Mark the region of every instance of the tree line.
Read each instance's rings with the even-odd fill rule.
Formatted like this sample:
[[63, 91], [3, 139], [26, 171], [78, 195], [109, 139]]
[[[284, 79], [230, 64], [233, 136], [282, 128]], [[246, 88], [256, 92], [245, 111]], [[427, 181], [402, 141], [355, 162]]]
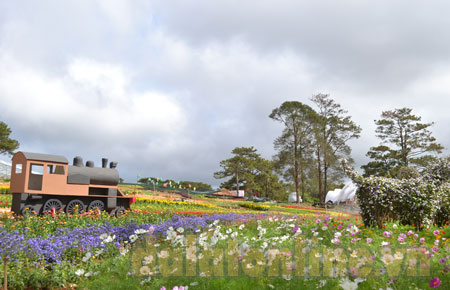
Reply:
[[[347, 111], [327, 94], [315, 94], [310, 99], [315, 108], [298, 101], [287, 101], [271, 111], [269, 118], [284, 125], [281, 134], [273, 142], [276, 153], [270, 161], [262, 158], [254, 147], [237, 147], [232, 150], [233, 157], [220, 162], [221, 170], [214, 173], [214, 177], [220, 179], [229, 178], [221, 186], [231, 189], [244, 189], [251, 195], [263, 195], [280, 200], [287, 199], [287, 192], [296, 191], [296, 201], [305, 200], [306, 195], [323, 203], [327, 192], [331, 189], [342, 186], [344, 174], [339, 161], [343, 158], [352, 163], [349, 141], [360, 137], [361, 127], [353, 121]], [[437, 143], [429, 128], [434, 123], [421, 123], [421, 117], [412, 114], [412, 108], [402, 108], [382, 112], [381, 119], [374, 121], [377, 126], [376, 135], [381, 141], [380, 145], [372, 147], [366, 155], [372, 160], [362, 167], [366, 176], [371, 175], [402, 178], [414, 177], [430, 164], [442, 150], [443, 146]]]
[[[351, 149], [347, 142], [360, 137], [361, 127], [356, 124], [342, 107], [327, 94], [317, 94], [309, 98], [315, 108], [298, 101], [286, 101], [272, 111], [268, 117], [284, 126], [281, 134], [273, 142], [276, 153], [271, 160], [264, 160], [254, 147], [236, 147], [231, 152], [233, 156], [220, 162], [221, 170], [214, 173], [216, 179], [228, 179], [220, 185], [229, 189], [245, 190], [252, 195], [266, 196], [278, 200], [286, 200], [288, 192], [296, 191], [297, 202], [305, 199], [306, 195], [319, 201], [324, 201], [326, 193], [331, 189], [342, 186], [344, 174], [339, 161], [343, 158], [352, 163]], [[445, 148], [438, 143], [430, 130], [434, 123], [423, 123], [420, 116], [413, 115], [411, 107], [382, 111], [380, 120], [375, 120], [376, 127], [375, 134], [381, 140], [379, 145], [370, 147], [367, 155], [371, 161], [362, 166], [364, 176], [382, 176], [402, 179], [416, 177], [430, 165]], [[12, 155], [19, 146], [19, 141], [10, 138], [11, 130], [6, 123], [0, 121], [0, 155], [6, 154]], [[186, 187], [190, 186], [202, 190], [210, 190], [211, 186], [202, 182], [182, 181], [178, 186]], [[154, 177], [141, 179], [142, 182], [160, 182]], [[161, 180], [161, 183], [177, 183], [172, 180]]]

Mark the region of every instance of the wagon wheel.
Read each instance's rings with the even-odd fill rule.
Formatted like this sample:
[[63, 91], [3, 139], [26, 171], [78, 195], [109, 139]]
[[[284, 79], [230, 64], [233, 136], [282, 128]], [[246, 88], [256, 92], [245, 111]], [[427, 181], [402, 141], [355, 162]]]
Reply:
[[48, 199], [44, 204], [42, 208], [42, 212], [45, 213], [52, 212], [54, 208], [55, 213], [56, 212], [60, 211], [63, 207], [63, 205], [61, 201], [57, 199]]
[[92, 211], [96, 209], [97, 209], [101, 212], [105, 209], [105, 205], [103, 201], [99, 200], [95, 200], [91, 202], [88, 207], [88, 211]]
[[26, 205], [22, 208], [21, 213], [24, 216], [35, 216], [36, 214], [36, 212], [33, 206], [28, 204], [29, 205]]
[[125, 208], [122, 206], [120, 206], [116, 208], [113, 211], [113, 213], [115, 217], [119, 217], [123, 215], [125, 212]]
[[72, 214], [79, 213], [83, 213], [85, 208], [85, 207], [84, 203], [81, 200], [75, 199], [69, 202], [66, 207], [66, 213]]

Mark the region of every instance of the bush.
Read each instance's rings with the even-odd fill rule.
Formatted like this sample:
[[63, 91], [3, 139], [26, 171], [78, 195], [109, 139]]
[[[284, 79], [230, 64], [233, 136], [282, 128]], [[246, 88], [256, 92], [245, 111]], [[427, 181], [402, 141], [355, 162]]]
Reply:
[[239, 206], [248, 208], [254, 210], [266, 211], [269, 210], [270, 207], [269, 206], [257, 204], [249, 203], [241, 202], [243, 203], [239, 203]]
[[378, 177], [371, 177], [365, 178], [355, 171], [344, 160], [343, 164], [348, 175], [357, 184], [358, 188], [356, 193], [361, 211], [361, 215], [366, 226], [377, 225], [380, 229], [384, 223], [389, 220], [397, 220], [404, 224], [414, 225], [418, 229], [422, 228], [426, 223], [428, 225], [432, 223], [442, 224], [450, 219], [450, 187], [448, 183], [450, 175], [449, 157], [438, 160], [422, 177], [401, 180], [392, 178]]

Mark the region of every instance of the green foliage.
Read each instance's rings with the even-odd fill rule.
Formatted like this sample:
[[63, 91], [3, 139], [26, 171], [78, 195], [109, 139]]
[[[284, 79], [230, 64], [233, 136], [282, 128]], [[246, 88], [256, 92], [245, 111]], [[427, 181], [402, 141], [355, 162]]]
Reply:
[[[362, 129], [352, 121], [350, 116], [346, 115], [347, 111], [341, 108], [340, 104], [336, 103], [333, 99], [329, 98], [329, 94], [316, 94], [311, 99], [316, 105], [318, 109], [319, 120], [316, 126], [316, 150], [319, 175], [318, 177], [319, 187], [319, 200], [323, 201], [328, 190], [329, 171], [334, 173], [337, 178], [343, 177], [344, 173], [340, 170], [339, 159], [344, 158], [350, 159], [351, 148], [347, 144], [348, 140], [359, 138]], [[326, 193], [322, 196], [321, 174], [323, 173], [323, 192]]]
[[311, 155], [313, 154], [314, 134], [314, 127], [318, 119], [317, 113], [309, 106], [297, 101], [286, 101], [279, 108], [275, 108], [269, 116], [273, 120], [283, 123], [285, 127], [282, 132], [282, 135], [274, 141], [275, 148], [278, 152], [275, 158], [277, 166], [282, 172], [285, 179], [293, 182], [297, 196], [298, 201], [301, 186], [302, 198], [304, 200], [307, 167], [310, 166]]
[[398, 220], [403, 224], [414, 225], [418, 228], [434, 223], [440, 225], [449, 220], [450, 220], [450, 187], [448, 181], [450, 166], [449, 157], [441, 159], [434, 165], [421, 177], [405, 179], [398, 179], [379, 177], [371, 177], [365, 178], [360, 175], [344, 162], [344, 166], [349, 176], [358, 186], [357, 196], [361, 211], [361, 215], [366, 226], [373, 225], [375, 222], [380, 228], [387, 220]]
[[310, 99], [318, 108], [317, 112], [309, 106], [297, 101], [284, 102], [280, 107], [273, 110], [269, 117], [280, 122], [285, 126], [281, 136], [276, 139], [274, 143], [277, 154], [274, 159], [284, 178], [293, 183], [298, 197], [300, 190], [304, 201], [306, 191], [317, 193], [318, 199], [323, 199], [330, 186], [340, 182], [344, 174], [338, 162], [339, 158], [344, 157], [350, 159], [351, 148], [346, 144], [350, 139], [358, 138], [361, 131], [360, 127], [356, 125], [341, 107], [326, 94], [317, 94]]
[[181, 186], [181, 188], [189, 188], [189, 184], [191, 189], [195, 188], [199, 191], [203, 191], [212, 190], [212, 188], [210, 184], [202, 183], [203, 182], [187, 181], [177, 181], [170, 179], [165, 179], [165, 180], [155, 177], [143, 177], [138, 180], [139, 183], [144, 183], [148, 184], [153, 183], [157, 184], [161, 186], [166, 183], [169, 188], [172, 187], [177, 188]]
[[285, 188], [280, 182], [278, 177], [274, 172], [274, 166], [273, 162], [264, 159], [257, 153], [255, 148], [251, 147], [238, 147], [232, 150], [233, 157], [219, 162], [223, 170], [214, 173], [214, 177], [220, 179], [229, 177], [228, 180], [221, 184], [222, 187], [230, 189], [244, 189], [251, 194], [256, 194], [270, 196], [278, 195], [281, 193], [285, 193]]
[[19, 147], [19, 142], [16, 140], [10, 138], [11, 131], [9, 127], [4, 122], [0, 122], [0, 155], [5, 153], [11, 155], [13, 155], [15, 150]]
[[367, 155], [373, 160], [362, 167], [365, 172], [364, 176], [376, 175], [377, 176], [392, 176], [397, 177], [397, 174], [404, 174], [404, 170], [398, 171], [402, 167], [406, 167], [413, 166], [419, 168], [426, 168], [436, 160], [435, 156], [429, 153], [442, 153], [443, 146], [437, 143], [428, 128], [434, 123], [420, 123], [421, 117], [412, 114], [412, 109], [408, 108], [403, 108], [382, 112], [381, 119], [375, 121], [377, 137], [380, 138], [383, 144], [390, 144], [390, 147], [386, 145], [382, 145], [375, 147], [371, 147]]

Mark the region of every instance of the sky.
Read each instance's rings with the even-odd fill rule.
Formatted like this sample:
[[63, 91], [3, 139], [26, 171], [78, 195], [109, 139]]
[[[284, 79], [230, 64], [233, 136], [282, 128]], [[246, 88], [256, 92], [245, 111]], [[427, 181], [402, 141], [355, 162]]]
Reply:
[[98, 167], [103, 156], [117, 162], [120, 176], [129, 182], [136, 182], [137, 175], [206, 182], [216, 187], [223, 181], [214, 179], [213, 172], [220, 170], [219, 161], [230, 158], [233, 147], [254, 146], [264, 158], [271, 159], [275, 152], [273, 142], [281, 133], [283, 126], [268, 117], [272, 110], [286, 101], [299, 101], [314, 107], [310, 99], [314, 94], [324, 93], [341, 105], [362, 129], [361, 137], [350, 142], [356, 169], [368, 162], [366, 154], [370, 147], [380, 144], [375, 135], [374, 120], [379, 119], [382, 111], [408, 107], [425, 122], [435, 122], [431, 130], [439, 143], [450, 149], [449, 113], [450, 103], [450, 22], [448, 1], [371, 1], [357, 0], [289, 1], [181, 0], [148, 1], [134, 0], [14, 1], [0, 0], [0, 120], [8, 124], [12, 131], [11, 137], [20, 141], [20, 151], [62, 155], [70, 160], [81, 155], [85, 161], [93, 160]]

